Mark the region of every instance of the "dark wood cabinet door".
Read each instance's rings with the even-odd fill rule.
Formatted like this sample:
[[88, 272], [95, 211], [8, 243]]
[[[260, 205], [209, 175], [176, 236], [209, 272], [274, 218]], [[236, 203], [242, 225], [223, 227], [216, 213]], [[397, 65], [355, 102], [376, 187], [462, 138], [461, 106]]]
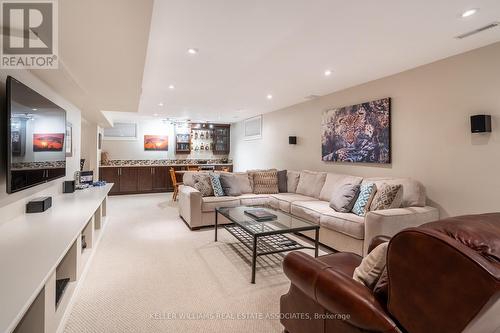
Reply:
[[138, 190], [138, 169], [140, 168], [134, 167], [120, 167], [120, 192], [122, 193], [133, 192], [137, 192]]
[[153, 177], [154, 167], [139, 167], [138, 169], [137, 167], [138, 177], [138, 190], [139, 192], [143, 192], [152, 191], [153, 187]]
[[165, 166], [159, 166], [153, 168], [153, 179], [152, 188], [157, 191], [167, 191], [169, 188], [169, 183], [170, 177], [169, 172], [169, 168]]
[[230, 126], [228, 125], [216, 125], [214, 128], [214, 146], [213, 153], [216, 154], [229, 154], [230, 148]]
[[114, 186], [110, 189], [110, 194], [115, 194], [120, 192], [120, 175], [119, 173], [120, 171], [118, 167], [103, 167], [99, 169], [99, 176], [100, 180], [106, 181], [108, 183], [114, 183]]

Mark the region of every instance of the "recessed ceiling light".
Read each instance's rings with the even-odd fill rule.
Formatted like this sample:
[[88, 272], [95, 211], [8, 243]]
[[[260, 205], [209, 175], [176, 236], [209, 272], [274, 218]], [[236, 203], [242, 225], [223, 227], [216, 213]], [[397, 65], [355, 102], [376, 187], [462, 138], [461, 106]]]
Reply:
[[174, 90], [175, 88], [176, 87], [172, 84], [171, 84], [167, 87], [171, 90]]
[[463, 12], [461, 15], [462, 18], [466, 18], [471, 16], [477, 13], [479, 9], [477, 8], [471, 8], [473, 9], [469, 9]]
[[196, 48], [188, 48], [187, 51], [187, 53], [193, 55], [195, 55], [200, 51]]
[[158, 113], [154, 113], [153, 116], [156, 117], [160, 115]]
[[332, 73], [332, 71], [328, 69], [324, 71], [324, 75], [326, 76], [330, 76]]
[[39, 109], [35, 108], [32, 108], [33, 111], [37, 111]]
[[165, 105], [163, 104], [165, 103], [161, 102], [157, 104], [159, 105], [158, 106], [162, 107]]
[[267, 94], [266, 98], [269, 100], [271, 100], [273, 97], [273, 95], [271, 94]]

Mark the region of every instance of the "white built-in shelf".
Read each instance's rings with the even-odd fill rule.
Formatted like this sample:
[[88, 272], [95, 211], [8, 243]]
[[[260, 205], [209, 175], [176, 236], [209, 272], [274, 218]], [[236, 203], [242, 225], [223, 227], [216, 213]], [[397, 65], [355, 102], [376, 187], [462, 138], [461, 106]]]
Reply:
[[[106, 198], [113, 184], [107, 184], [106, 186], [77, 191], [73, 193], [54, 196], [52, 207], [44, 213], [26, 214], [0, 224], [0, 332], [56, 332], [76, 286], [100, 235], [100, 230], [103, 225], [103, 218], [106, 214]], [[55, 279], [68, 276], [70, 281], [57, 307], [55, 305]], [[88, 248], [81, 252], [81, 234], [86, 236]]]

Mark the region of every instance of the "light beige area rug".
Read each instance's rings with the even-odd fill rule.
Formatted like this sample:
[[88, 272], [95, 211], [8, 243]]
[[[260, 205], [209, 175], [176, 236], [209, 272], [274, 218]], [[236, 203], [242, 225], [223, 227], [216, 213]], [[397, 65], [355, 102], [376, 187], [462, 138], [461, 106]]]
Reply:
[[177, 205], [171, 202], [171, 196], [166, 194], [109, 197], [108, 203], [108, 217], [104, 233], [87, 274], [76, 297], [65, 328], [65, 333], [114, 332], [233, 332], [282, 332], [282, 327], [277, 318], [279, 311], [279, 297], [288, 290], [289, 283], [281, 268], [282, 255], [259, 257], [257, 265], [256, 285], [250, 283], [251, 268], [250, 263], [251, 253], [223, 229], [219, 229], [219, 242], [215, 243], [213, 229], [190, 231], [178, 216]]

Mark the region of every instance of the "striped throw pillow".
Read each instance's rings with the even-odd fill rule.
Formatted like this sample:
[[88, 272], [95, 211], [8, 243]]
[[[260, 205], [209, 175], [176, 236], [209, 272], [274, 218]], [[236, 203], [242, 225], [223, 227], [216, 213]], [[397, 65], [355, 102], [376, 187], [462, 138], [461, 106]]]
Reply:
[[261, 171], [253, 173], [254, 193], [257, 194], [275, 194], [279, 193], [277, 170], [273, 170], [271, 171]]

